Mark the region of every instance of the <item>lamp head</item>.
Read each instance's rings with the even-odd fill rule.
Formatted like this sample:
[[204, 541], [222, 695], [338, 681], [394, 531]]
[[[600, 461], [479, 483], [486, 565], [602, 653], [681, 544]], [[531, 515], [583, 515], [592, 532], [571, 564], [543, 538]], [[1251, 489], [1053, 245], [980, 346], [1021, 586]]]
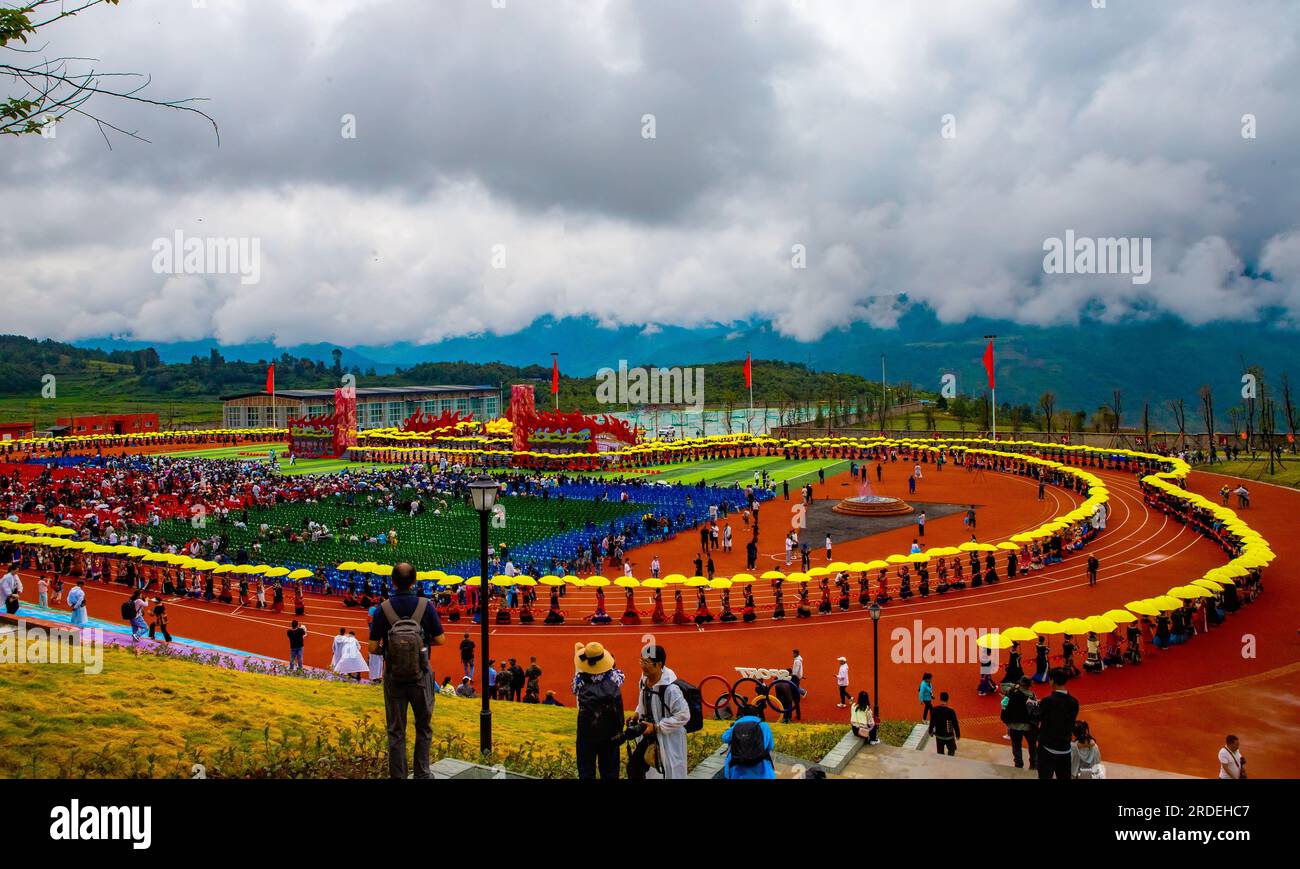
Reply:
[[493, 479], [481, 478], [470, 483], [468, 487], [470, 491], [472, 504], [475, 510], [482, 513], [490, 512], [495, 506], [498, 493], [498, 485]]

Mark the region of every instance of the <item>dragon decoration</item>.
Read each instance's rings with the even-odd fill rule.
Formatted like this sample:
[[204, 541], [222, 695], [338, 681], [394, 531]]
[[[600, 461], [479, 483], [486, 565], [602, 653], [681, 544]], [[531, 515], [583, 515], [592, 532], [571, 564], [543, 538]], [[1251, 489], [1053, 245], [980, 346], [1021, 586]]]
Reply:
[[591, 416], [576, 412], [567, 413], [558, 411], [538, 413], [535, 406], [534, 391], [532, 385], [514, 385], [512, 389], [510, 406], [507, 417], [513, 425], [514, 449], [518, 451], [542, 450], [551, 451], [581, 451], [596, 453], [599, 449], [598, 438], [605, 436], [626, 444], [637, 444], [637, 431], [628, 423], [610, 415]]
[[450, 429], [454, 435], [461, 427], [474, 422], [472, 413], [462, 417], [460, 411], [450, 411], [444, 410], [438, 418], [425, 414], [418, 409], [404, 421], [401, 431], [421, 433], [440, 432]]
[[349, 447], [356, 445], [357, 431], [357, 410], [355, 390], [350, 388], [335, 388], [334, 393], [335, 413], [313, 416], [289, 417], [287, 423], [291, 454], [304, 458], [341, 457]]

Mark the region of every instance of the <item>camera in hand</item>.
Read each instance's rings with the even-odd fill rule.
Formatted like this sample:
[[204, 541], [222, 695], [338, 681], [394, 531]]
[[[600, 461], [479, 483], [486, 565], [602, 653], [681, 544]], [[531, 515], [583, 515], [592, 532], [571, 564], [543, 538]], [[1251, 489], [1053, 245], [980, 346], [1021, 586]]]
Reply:
[[648, 728], [646, 723], [636, 718], [632, 718], [627, 724], [624, 731], [613, 737], [614, 743], [619, 745], [629, 742], [634, 742], [645, 734]]

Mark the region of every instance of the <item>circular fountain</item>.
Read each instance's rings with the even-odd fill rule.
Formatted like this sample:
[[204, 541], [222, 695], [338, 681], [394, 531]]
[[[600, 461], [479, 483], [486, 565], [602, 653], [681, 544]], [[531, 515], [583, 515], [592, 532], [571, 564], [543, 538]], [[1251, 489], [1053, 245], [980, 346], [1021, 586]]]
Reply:
[[904, 515], [912, 513], [914, 508], [903, 500], [893, 497], [868, 494], [847, 498], [841, 501], [832, 508], [833, 512], [844, 515], [864, 517], [886, 517]]

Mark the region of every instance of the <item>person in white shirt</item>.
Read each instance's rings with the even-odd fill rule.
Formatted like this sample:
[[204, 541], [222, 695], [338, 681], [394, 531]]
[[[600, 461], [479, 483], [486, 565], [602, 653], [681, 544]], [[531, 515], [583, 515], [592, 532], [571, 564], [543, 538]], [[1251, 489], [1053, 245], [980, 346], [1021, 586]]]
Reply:
[[848, 704], [851, 698], [848, 691], [849, 681], [849, 669], [846, 657], [841, 656], [838, 658], [839, 666], [836, 681], [839, 691], [839, 701], [836, 706], [839, 708], [845, 708]]
[[71, 610], [71, 617], [70, 622], [73, 626], [84, 627], [87, 623], [87, 617], [86, 596], [84, 588], [84, 580], [79, 580], [74, 588], [70, 590], [67, 600], [68, 605]]
[[1219, 751], [1218, 757], [1220, 765], [1218, 779], [1242, 779], [1247, 777], [1244, 770], [1245, 759], [1241, 756], [1239, 738], [1234, 735], [1227, 735], [1225, 744]]
[[21, 595], [23, 588], [16, 566], [11, 566], [0, 580], [0, 603], [4, 604], [7, 611], [11, 614], [18, 610], [16, 599], [11, 605], [10, 596]]

